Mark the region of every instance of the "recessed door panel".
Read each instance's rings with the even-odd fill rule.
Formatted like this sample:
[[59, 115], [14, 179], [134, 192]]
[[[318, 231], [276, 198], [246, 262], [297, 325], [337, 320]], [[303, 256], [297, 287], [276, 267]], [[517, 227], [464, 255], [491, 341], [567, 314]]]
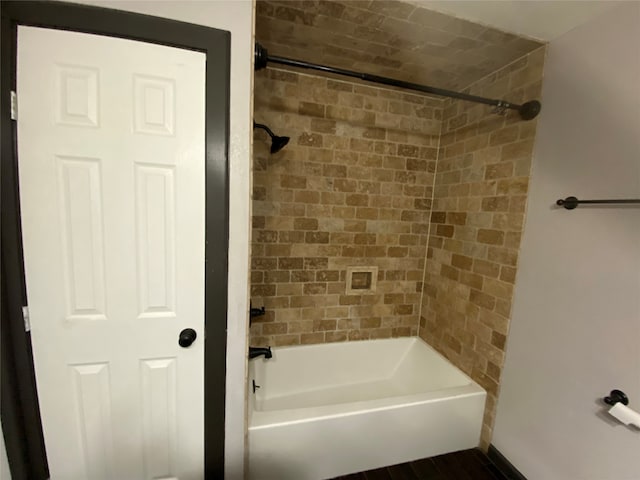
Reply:
[[143, 396], [142, 400], [143, 432], [145, 467], [145, 479], [151, 480], [160, 478], [164, 479], [175, 478], [177, 463], [177, 442], [178, 438], [176, 400], [176, 358], [166, 358], [164, 359], [153, 359], [141, 361], [141, 380]]
[[176, 237], [175, 226], [175, 175], [173, 166], [135, 164], [136, 188], [136, 218], [139, 294], [140, 315], [146, 317], [175, 316], [175, 241]]
[[90, 319], [105, 319], [105, 309], [104, 247], [100, 163], [100, 159], [60, 156], [56, 158], [59, 175], [60, 207], [60, 219], [62, 224], [64, 249], [62, 254], [65, 265], [65, 285], [67, 301], [67, 320]]
[[98, 86], [99, 70], [95, 67], [64, 65], [55, 65], [57, 89], [56, 95], [57, 105], [56, 112], [58, 124], [62, 125], [92, 127], [98, 127], [98, 101], [99, 95]]
[[72, 373], [73, 393], [76, 397], [75, 412], [75, 421], [81, 441], [82, 456], [81, 460], [84, 461], [84, 470], [88, 479], [104, 480], [113, 478], [113, 447], [110, 382], [108, 364], [104, 363], [99, 364], [77, 365], [71, 366]]

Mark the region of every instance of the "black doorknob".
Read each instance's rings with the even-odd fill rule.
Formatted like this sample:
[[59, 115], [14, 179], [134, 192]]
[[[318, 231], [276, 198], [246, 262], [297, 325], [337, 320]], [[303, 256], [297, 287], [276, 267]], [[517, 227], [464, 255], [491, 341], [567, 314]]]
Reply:
[[197, 334], [195, 330], [191, 328], [186, 328], [180, 332], [179, 338], [179, 342], [178, 342], [181, 347], [186, 348], [190, 346], [197, 338]]

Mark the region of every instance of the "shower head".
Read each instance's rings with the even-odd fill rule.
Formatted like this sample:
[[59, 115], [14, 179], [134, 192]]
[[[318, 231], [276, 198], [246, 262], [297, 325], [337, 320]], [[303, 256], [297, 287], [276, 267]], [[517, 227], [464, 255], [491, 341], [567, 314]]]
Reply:
[[283, 136], [273, 136], [272, 139], [272, 144], [270, 150], [271, 153], [273, 154], [279, 151], [287, 145], [290, 139], [289, 137]]
[[271, 138], [272, 142], [270, 150], [270, 154], [275, 154], [287, 145], [291, 137], [282, 136], [278, 136], [273, 133], [266, 125], [254, 122], [254, 129], [259, 128], [264, 130], [268, 133]]
[[518, 109], [520, 115], [523, 120], [529, 120], [534, 119], [540, 112], [541, 108], [541, 104], [538, 100], [534, 100], [523, 103]]

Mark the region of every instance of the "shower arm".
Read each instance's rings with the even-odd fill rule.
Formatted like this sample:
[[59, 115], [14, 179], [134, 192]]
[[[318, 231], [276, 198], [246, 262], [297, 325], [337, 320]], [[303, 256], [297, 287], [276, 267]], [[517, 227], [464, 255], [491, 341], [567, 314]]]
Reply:
[[272, 139], [273, 138], [276, 136], [270, 128], [263, 124], [256, 123], [254, 120], [253, 125], [254, 130], [256, 128], [265, 130], [269, 135]]
[[529, 101], [521, 105], [508, 102], [504, 100], [496, 100], [440, 88], [423, 85], [390, 78], [328, 66], [282, 57], [269, 55], [267, 49], [256, 43], [255, 48], [255, 70], [260, 70], [267, 67], [271, 63], [326, 72], [356, 78], [367, 81], [431, 94], [451, 98], [494, 106], [497, 113], [503, 113], [506, 109], [518, 111], [523, 120], [531, 120], [537, 116], [541, 108], [540, 102], [536, 100]]

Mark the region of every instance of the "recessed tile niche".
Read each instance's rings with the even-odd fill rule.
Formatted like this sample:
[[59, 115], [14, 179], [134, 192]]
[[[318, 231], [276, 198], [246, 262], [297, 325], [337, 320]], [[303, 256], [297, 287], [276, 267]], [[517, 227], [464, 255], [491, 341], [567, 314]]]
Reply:
[[374, 266], [368, 266], [364, 267], [347, 267], [346, 284], [346, 295], [354, 295], [368, 293], [374, 293], [376, 289], [376, 283], [378, 272], [378, 267]]

